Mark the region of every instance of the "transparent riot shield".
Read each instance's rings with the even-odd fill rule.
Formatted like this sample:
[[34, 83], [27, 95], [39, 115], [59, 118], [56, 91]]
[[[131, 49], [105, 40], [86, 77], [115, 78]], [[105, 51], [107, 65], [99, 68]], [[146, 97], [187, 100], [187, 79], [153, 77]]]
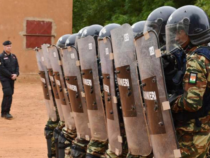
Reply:
[[48, 46], [50, 45], [44, 44], [40, 47], [42, 47], [43, 54], [44, 56], [44, 60], [46, 67], [48, 71], [48, 75], [50, 79], [51, 85], [53, 92], [56, 103], [59, 116], [60, 120], [60, 121], [64, 121], [64, 117], [61, 105], [61, 102], [59, 97], [58, 92], [56, 85], [54, 76], [52, 68], [50, 61], [50, 54], [48, 50]]
[[175, 131], [174, 130], [172, 117], [169, 103], [167, 99], [167, 95], [166, 90], [163, 73], [160, 56], [161, 56], [160, 50], [158, 48], [158, 40], [157, 36], [155, 32], [152, 31], [148, 33], [145, 33], [145, 35], [140, 37], [135, 41], [136, 45], [137, 56], [139, 67], [142, 85], [143, 95], [146, 106], [146, 110], [150, 132], [150, 136], [153, 148], [154, 156], [156, 158], [161, 158], [165, 157], [170, 158], [181, 157], [180, 151], [177, 146]]
[[72, 110], [74, 114], [75, 123], [78, 137], [81, 138], [85, 139], [89, 141], [91, 137], [90, 130], [88, 126], [89, 121], [88, 119], [87, 108], [85, 98], [83, 94], [84, 94], [82, 82], [80, 65], [79, 62], [78, 53], [75, 47], [68, 47], [68, 49], [63, 49], [62, 51], [63, 53], [62, 60], [64, 72], [65, 75], [67, 88], [69, 93], [68, 93], [70, 98]]
[[107, 138], [106, 120], [104, 111], [104, 107], [101, 94], [101, 90], [100, 86], [98, 70], [96, 51], [96, 44], [94, 38], [95, 37], [89, 36], [84, 38], [78, 39], [78, 45], [80, 60], [82, 74], [82, 78], [85, 92], [86, 103], [87, 103], [88, 114], [90, 125], [92, 139], [101, 140], [105, 141]]
[[121, 155], [122, 153], [122, 145], [123, 141], [121, 133], [122, 132], [121, 130], [119, 118], [120, 117], [118, 111], [119, 108], [117, 103], [116, 88], [115, 83], [114, 66], [113, 55], [112, 50], [111, 39], [107, 38], [102, 39], [98, 40], [98, 46], [100, 55], [103, 84], [104, 94], [105, 104], [107, 123], [107, 128], [109, 144], [109, 149], [114, 153], [117, 155]]
[[45, 100], [45, 104], [47, 109], [47, 111], [49, 118], [53, 121], [57, 121], [58, 118], [57, 117], [56, 111], [55, 104], [53, 97], [52, 91], [49, 81], [49, 76], [48, 76], [46, 68], [44, 64], [43, 63], [44, 59], [43, 55], [42, 50], [37, 48], [35, 51], [36, 51], [37, 65], [38, 63], [39, 74], [41, 78], [42, 86]]
[[50, 55], [50, 60], [52, 67], [56, 84], [59, 96], [61, 103], [62, 111], [64, 116], [65, 122], [65, 126], [70, 129], [75, 129], [75, 125], [74, 118], [70, 104], [70, 99], [68, 98], [68, 94], [65, 82], [64, 76], [61, 59], [60, 55], [59, 50], [56, 46], [50, 46], [52, 47], [48, 48]]
[[131, 154], [136, 155], [148, 156], [151, 152], [151, 148], [149, 140], [148, 129], [146, 122], [144, 111], [142, 103], [142, 99], [141, 94], [139, 90], [139, 86], [137, 74], [137, 67], [135, 61], [135, 49], [133, 41], [134, 39], [132, 30], [129, 24], [125, 24], [120, 27], [112, 30], [111, 33], [114, 56], [117, 78], [119, 89], [124, 121], [129, 150], [130, 150]]

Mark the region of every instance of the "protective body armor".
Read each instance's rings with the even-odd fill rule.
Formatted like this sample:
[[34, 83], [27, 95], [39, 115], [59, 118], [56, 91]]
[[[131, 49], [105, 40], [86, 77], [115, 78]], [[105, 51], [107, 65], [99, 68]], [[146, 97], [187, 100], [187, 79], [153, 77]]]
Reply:
[[[185, 123], [191, 120], [191, 119], [195, 119], [196, 121], [196, 125], [199, 126], [200, 126], [199, 118], [207, 116], [209, 111], [210, 111], [210, 88], [208, 87], [207, 87], [203, 97], [203, 103], [202, 108], [195, 112], [190, 112], [183, 110], [185, 111], [174, 114], [173, 115], [175, 119], [175, 121], [183, 122]], [[195, 53], [200, 55], [203, 56], [209, 60], [210, 60], [210, 47], [206, 46], [202, 46], [198, 48], [191, 54]]]

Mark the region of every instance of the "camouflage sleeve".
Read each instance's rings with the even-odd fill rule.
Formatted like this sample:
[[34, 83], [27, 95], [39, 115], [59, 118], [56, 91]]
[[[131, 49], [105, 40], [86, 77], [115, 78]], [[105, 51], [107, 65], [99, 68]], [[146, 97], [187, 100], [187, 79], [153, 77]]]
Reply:
[[207, 86], [207, 78], [208, 80], [207, 71], [207, 65], [206, 67], [207, 60], [205, 57], [197, 54], [194, 54], [190, 56], [187, 62], [185, 76], [184, 74], [183, 83], [184, 93], [178, 98], [174, 104], [173, 109], [172, 107], [173, 112], [176, 112], [185, 110], [190, 112], [194, 112], [199, 110], [202, 107], [203, 97], [204, 94]]

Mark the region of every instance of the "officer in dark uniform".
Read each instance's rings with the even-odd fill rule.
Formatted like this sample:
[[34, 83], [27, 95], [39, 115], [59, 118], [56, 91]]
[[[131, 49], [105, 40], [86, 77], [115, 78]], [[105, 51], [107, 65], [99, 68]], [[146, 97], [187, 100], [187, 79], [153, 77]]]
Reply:
[[4, 50], [0, 55], [0, 79], [2, 86], [3, 94], [3, 98], [1, 108], [1, 117], [3, 117], [7, 119], [11, 119], [12, 117], [11, 113], [10, 115], [10, 110], [12, 102], [12, 96], [14, 92], [14, 83], [19, 74], [19, 67], [17, 57], [13, 54], [11, 52], [11, 44], [13, 44], [9, 41], [5, 41], [3, 44], [4, 48]]

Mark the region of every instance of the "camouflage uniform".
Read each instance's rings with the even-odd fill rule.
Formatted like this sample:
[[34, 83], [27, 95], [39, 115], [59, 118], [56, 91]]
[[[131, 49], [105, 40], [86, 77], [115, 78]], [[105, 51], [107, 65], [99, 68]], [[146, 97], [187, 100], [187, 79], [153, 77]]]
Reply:
[[89, 143], [87, 149], [87, 154], [92, 155], [98, 157], [105, 158], [105, 153], [107, 149], [108, 143], [107, 139], [106, 141], [93, 140], [93, 138]]
[[[127, 143], [126, 136], [124, 133], [123, 141], [124, 139], [123, 143], [124, 141], [122, 149], [123, 150], [122, 155], [119, 155], [119, 156], [114, 153], [109, 149], [107, 150], [105, 154], [106, 158], [126, 158], [126, 157], [128, 153], [128, 148]], [[124, 126], [122, 125], [121, 124], [121, 128], [123, 128], [123, 132], [126, 132], [124, 130]]]
[[[125, 158], [128, 153], [128, 148], [126, 136], [124, 124], [122, 116], [122, 114], [123, 113], [119, 112], [120, 129], [123, 140], [122, 149], [122, 155], [117, 155], [114, 153], [109, 149], [107, 150], [105, 154], [106, 158]], [[121, 105], [119, 104], [118, 106], [120, 107]], [[120, 103], [120, 101], [117, 102]]]
[[[58, 150], [58, 138], [60, 134], [60, 132], [61, 132], [63, 127], [65, 126], [65, 122], [63, 121], [59, 121], [57, 126], [54, 131], [53, 136], [54, 142], [57, 150]], [[56, 151], [56, 155], [57, 153], [58, 151]]]
[[106, 158], [125, 158], [121, 155], [119, 155], [119, 156], [114, 153], [109, 149], [105, 151], [107, 152], [105, 154]]
[[71, 147], [72, 142], [76, 137], [77, 136], [76, 131], [76, 129], [68, 129], [64, 127], [62, 130], [62, 134], [64, 135], [65, 139], [64, 143], [65, 147], [65, 158], [69, 158], [71, 154], [70, 145]]
[[[184, 94], [179, 97], [174, 104], [172, 108], [173, 112], [175, 115], [180, 113], [184, 110], [190, 112], [195, 112], [199, 110], [203, 105], [203, 97], [207, 87], [210, 88], [210, 61], [203, 56], [191, 52], [196, 51], [196, 46], [187, 52], [187, 58], [186, 71], [184, 75], [183, 82]], [[197, 119], [192, 119], [186, 122], [182, 122], [176, 121], [175, 124], [177, 135], [179, 146], [181, 150], [182, 157], [187, 158], [205, 158], [208, 151], [210, 140], [210, 115]], [[192, 73], [197, 73], [197, 80], [193, 85], [190, 78]]]
[[122, 155], [119, 156], [114, 153], [108, 149], [105, 154], [106, 158], [153, 158], [153, 154], [152, 153], [148, 156], [144, 157], [146, 156], [134, 155], [133, 155], [129, 152], [128, 154], [128, 148], [126, 140], [125, 143], [123, 145], [123, 151]]
[[128, 153], [127, 156], [127, 158], [153, 158], [153, 154], [152, 153], [148, 156], [143, 156], [137, 155], [133, 155], [130, 153]]
[[55, 145], [55, 141], [53, 140], [55, 140], [53, 134], [54, 129], [57, 127], [59, 121], [53, 121], [50, 119], [49, 119], [45, 127], [45, 136], [47, 139], [51, 139], [51, 155], [48, 155], [48, 157], [51, 157], [56, 155]]
[[87, 144], [88, 146], [89, 141], [86, 140], [82, 138], [77, 138], [72, 142], [71, 151], [71, 157], [76, 158], [85, 158], [86, 156]]
[[[153, 158], [152, 154], [151, 156], [146, 156], [148, 157], [137, 155], [133, 155], [129, 152], [130, 153], [125, 152], [123, 152], [123, 155], [118, 156], [114, 153], [109, 150], [107, 150], [106, 153], [106, 157], [109, 158]], [[127, 153], [127, 155], [125, 154]]]
[[123, 154], [118, 156], [119, 155], [117, 155], [110, 150], [108, 149], [106, 152], [105, 156], [107, 157], [105, 158], [126, 158], [127, 152], [128, 151], [124, 152], [123, 150]]

